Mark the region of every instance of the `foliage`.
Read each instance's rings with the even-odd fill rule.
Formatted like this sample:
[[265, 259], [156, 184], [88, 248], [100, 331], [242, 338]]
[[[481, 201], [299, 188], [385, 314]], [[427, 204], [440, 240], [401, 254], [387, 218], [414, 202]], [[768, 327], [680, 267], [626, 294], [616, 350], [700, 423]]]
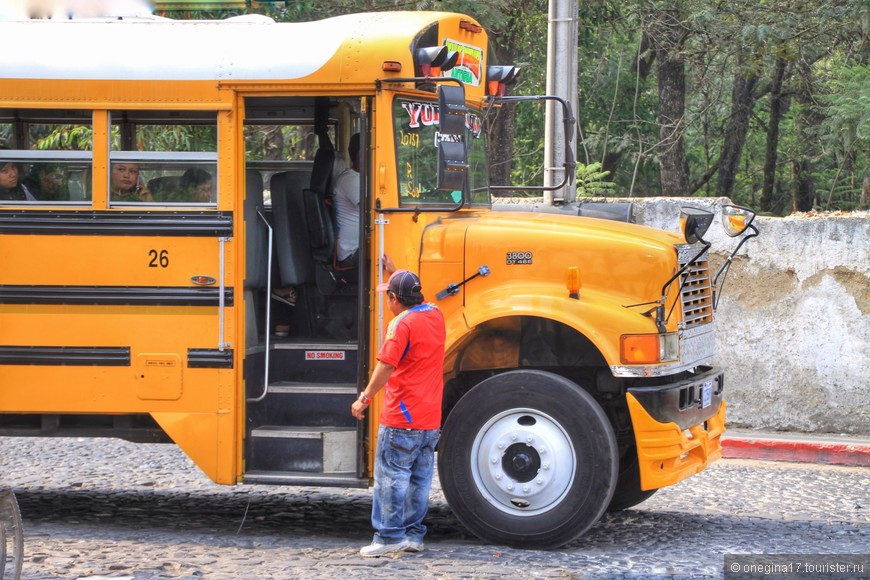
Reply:
[[47, 133], [36, 141], [36, 148], [42, 150], [88, 150], [92, 148], [93, 134], [93, 129], [89, 126], [77, 125], [64, 125], [56, 126], [50, 125]]
[[[659, 162], [667, 144], [660, 142], [658, 82], [663, 81], [655, 65], [665, 56], [682, 64], [686, 84], [684, 117], [676, 121], [683, 141], [694, 196], [716, 196], [718, 173], [727, 131], [736, 111], [735, 89], [743, 80], [752, 88], [746, 132], [729, 194], [735, 202], [756, 207], [765, 181], [763, 168], [771, 166], [772, 212], [785, 213], [792, 207], [791, 192], [798, 178], [795, 167], [806, 168], [800, 174], [815, 193], [814, 205], [821, 209], [851, 209], [857, 205], [865, 176], [870, 174], [870, 10], [870, 4], [853, 0], [822, 0], [810, 3], [793, 0], [734, 0], [725, 3], [708, 0], [591, 0], [579, 3], [578, 34], [577, 195], [589, 195], [608, 186], [636, 197], [661, 194]], [[363, 11], [398, 10], [431, 10], [464, 12], [480, 20], [488, 29], [494, 57], [523, 68], [513, 94], [546, 94], [548, 2], [544, 0], [336, 0], [332, 2], [298, 1], [255, 8], [280, 21], [304, 21]], [[509, 122], [514, 138], [511, 154], [506, 156], [512, 184], [542, 183], [544, 106], [534, 105], [500, 110], [498, 122]], [[257, 158], [304, 149], [304, 133], [277, 134], [264, 127], [246, 135]], [[665, 43], [657, 33], [665, 14], [681, 16], [675, 25], [682, 33]], [[81, 146], [89, 137], [64, 133], [42, 136], [59, 147]], [[165, 146], [187, 147], [187, 135], [167, 135]], [[175, 17], [227, 17], [238, 12], [211, 12], [203, 14], [166, 14]], [[774, 91], [774, 71], [783, 64], [782, 87]]]
[[607, 195], [612, 193], [615, 188], [613, 183], [605, 180], [610, 172], [601, 170], [602, 165], [599, 161], [586, 165], [578, 162], [576, 170], [576, 189], [578, 197], [587, 197]]

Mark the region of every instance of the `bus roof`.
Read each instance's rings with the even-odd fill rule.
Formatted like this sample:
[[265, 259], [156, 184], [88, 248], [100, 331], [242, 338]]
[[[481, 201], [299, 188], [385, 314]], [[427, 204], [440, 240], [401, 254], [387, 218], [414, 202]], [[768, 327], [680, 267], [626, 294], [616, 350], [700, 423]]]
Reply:
[[[199, 80], [230, 81], [299, 79], [312, 74], [337, 56], [345, 55], [338, 66], [343, 67], [345, 59], [353, 59], [354, 67], [369, 65], [380, 70], [383, 60], [400, 61], [412, 71], [411, 48], [424, 30], [445, 17], [460, 18], [457, 14], [409, 11], [349, 14], [319, 21], [299, 23], [277, 23], [268, 18], [184, 21], [164, 19], [30, 20], [0, 23], [0, 36], [9, 50], [0, 51], [0, 79], [107, 80]], [[339, 67], [340, 76], [346, 71]]]

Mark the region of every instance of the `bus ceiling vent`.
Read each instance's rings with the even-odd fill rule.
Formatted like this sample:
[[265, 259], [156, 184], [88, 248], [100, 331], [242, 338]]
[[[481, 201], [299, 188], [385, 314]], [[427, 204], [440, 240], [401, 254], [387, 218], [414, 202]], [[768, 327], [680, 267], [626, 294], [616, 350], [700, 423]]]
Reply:
[[417, 49], [415, 55], [415, 64], [420, 76], [425, 77], [436, 76], [440, 76], [440, 72], [432, 69], [438, 69], [442, 72], [448, 71], [456, 65], [459, 55], [458, 51], [452, 51], [448, 50], [447, 46], [438, 46], [434, 47], [426, 47]]
[[521, 68], [514, 66], [489, 66], [487, 69], [487, 91], [489, 96], [494, 97], [500, 97], [505, 95], [508, 86], [515, 84], [519, 75]]

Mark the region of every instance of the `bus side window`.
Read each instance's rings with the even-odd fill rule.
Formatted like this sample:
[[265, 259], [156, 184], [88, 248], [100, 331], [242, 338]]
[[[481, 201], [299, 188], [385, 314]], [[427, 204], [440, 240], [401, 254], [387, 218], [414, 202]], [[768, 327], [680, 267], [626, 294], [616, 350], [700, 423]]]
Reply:
[[[217, 159], [217, 113], [213, 111], [191, 111], [138, 110], [134, 111], [114, 111], [110, 112], [111, 139], [109, 156], [113, 168], [110, 192], [110, 203], [146, 202], [152, 205], [187, 205], [216, 207]], [[114, 170], [116, 165], [131, 165], [138, 169], [139, 184], [134, 184], [128, 175], [123, 185]], [[134, 186], [139, 188], [138, 193], [133, 190]]]

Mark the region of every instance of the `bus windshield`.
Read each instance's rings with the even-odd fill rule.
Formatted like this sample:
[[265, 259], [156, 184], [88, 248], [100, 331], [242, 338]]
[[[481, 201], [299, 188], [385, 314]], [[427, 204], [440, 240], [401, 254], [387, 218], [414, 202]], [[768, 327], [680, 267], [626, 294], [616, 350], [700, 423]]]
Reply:
[[[437, 190], [437, 163], [438, 103], [412, 99], [398, 98], [394, 101], [393, 112], [400, 205], [407, 206], [432, 205], [455, 205], [461, 201], [462, 191], [449, 192]], [[481, 129], [481, 118], [476, 112], [469, 112], [466, 118], [465, 142], [468, 149], [468, 189], [470, 196], [468, 202], [474, 205], [490, 205], [490, 198], [488, 188], [488, 166], [486, 158], [485, 133]]]

